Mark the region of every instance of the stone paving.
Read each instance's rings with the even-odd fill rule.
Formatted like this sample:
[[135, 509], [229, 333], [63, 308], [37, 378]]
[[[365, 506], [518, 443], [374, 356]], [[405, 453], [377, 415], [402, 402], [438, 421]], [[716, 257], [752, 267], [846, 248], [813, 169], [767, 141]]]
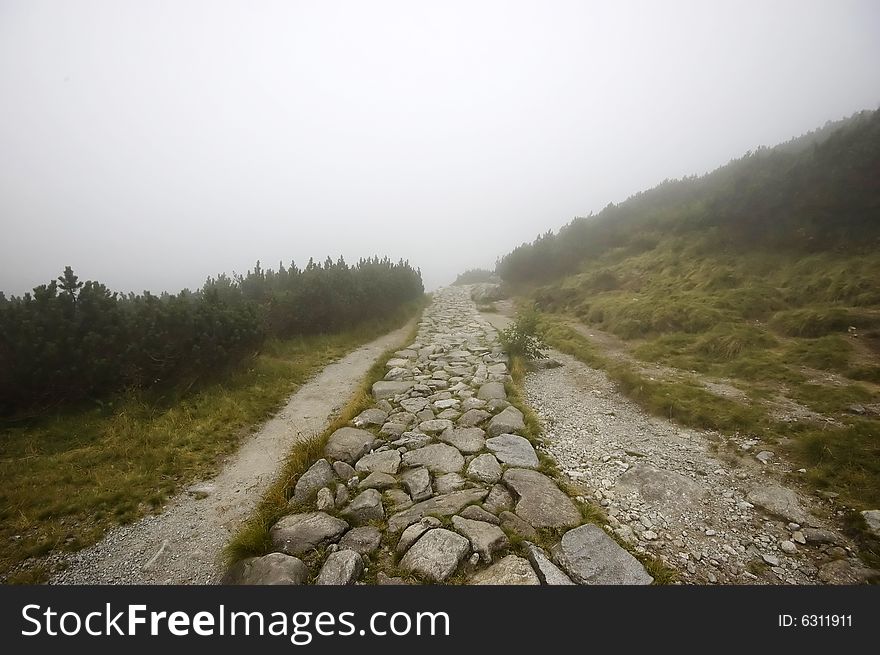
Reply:
[[422, 318], [416, 340], [387, 361], [385, 378], [372, 386], [374, 405], [330, 436], [323, 455], [296, 482], [288, 513], [269, 530], [275, 553], [239, 562], [228, 572], [224, 582], [242, 584], [414, 584], [421, 583], [514, 584], [650, 584], [653, 580], [641, 563], [597, 526], [585, 523], [577, 503], [542, 471], [541, 461], [526, 433], [522, 412], [508, 402], [505, 384], [509, 382], [508, 358], [500, 346], [495, 329], [480, 317], [465, 287], [440, 289]]

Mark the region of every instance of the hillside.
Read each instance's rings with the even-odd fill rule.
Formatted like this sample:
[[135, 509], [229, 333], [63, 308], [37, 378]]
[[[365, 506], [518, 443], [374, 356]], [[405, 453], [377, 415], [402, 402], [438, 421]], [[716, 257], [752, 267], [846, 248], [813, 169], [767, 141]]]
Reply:
[[550, 232], [502, 257], [496, 271], [520, 295], [528, 297], [541, 312], [547, 342], [611, 373], [621, 389], [652, 411], [687, 424], [763, 440], [772, 451], [783, 452], [807, 471], [806, 480], [827, 495], [839, 494], [853, 508], [869, 508], [880, 500], [880, 223], [880, 112], [863, 112], [773, 148], [754, 151], [705, 176], [669, 181], [587, 218], [578, 218], [555, 233]]

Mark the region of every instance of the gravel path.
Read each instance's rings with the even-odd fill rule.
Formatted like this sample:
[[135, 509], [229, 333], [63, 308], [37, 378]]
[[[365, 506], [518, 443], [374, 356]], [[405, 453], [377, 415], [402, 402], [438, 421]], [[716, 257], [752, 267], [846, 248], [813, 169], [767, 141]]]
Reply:
[[218, 558], [233, 532], [249, 515], [275, 478], [293, 444], [324, 429], [330, 419], [354, 393], [366, 372], [384, 351], [402, 344], [412, 325], [408, 324], [365, 345], [330, 365], [291, 396], [286, 406], [251, 437], [229, 458], [217, 477], [192, 486], [172, 499], [161, 514], [148, 516], [135, 523], [113, 529], [97, 544], [67, 557], [66, 568], [51, 579], [49, 584], [204, 584], [216, 581], [223, 573]]
[[649, 415], [618, 392], [605, 373], [591, 368], [563, 353], [548, 351], [562, 366], [527, 374], [525, 396], [546, 427], [547, 452], [554, 457], [562, 470], [592, 501], [601, 503], [609, 517], [608, 528], [636, 546], [637, 550], [658, 556], [678, 571], [684, 583], [779, 584], [857, 583], [870, 574], [852, 551], [850, 542], [835, 529], [835, 503], [784, 485], [784, 474], [800, 475], [754, 440], [731, 439], [735, 450], [742, 455], [719, 457], [719, 447], [729, 438], [716, 433], [688, 429]]

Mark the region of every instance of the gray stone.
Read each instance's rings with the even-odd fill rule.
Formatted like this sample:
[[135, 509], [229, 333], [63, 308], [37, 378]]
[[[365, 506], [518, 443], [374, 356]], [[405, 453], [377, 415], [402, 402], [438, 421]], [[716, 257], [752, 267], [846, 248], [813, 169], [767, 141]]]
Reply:
[[401, 480], [409, 493], [414, 502], [420, 502], [429, 498], [433, 495], [430, 473], [427, 468], [419, 467], [407, 471], [401, 475]]
[[511, 434], [503, 434], [486, 440], [486, 447], [502, 462], [510, 466], [522, 468], [538, 468], [539, 462], [536, 451], [529, 441], [523, 437]]
[[376, 400], [380, 400], [393, 397], [408, 391], [416, 384], [412, 381], [377, 381], [372, 386], [372, 395]]
[[400, 406], [406, 411], [414, 414], [426, 408], [428, 404], [427, 398], [408, 398], [400, 401]]
[[511, 554], [485, 569], [474, 574], [467, 583], [473, 585], [539, 585], [540, 581], [529, 562], [521, 557]]
[[334, 496], [330, 489], [325, 486], [318, 491], [316, 499], [316, 506], [318, 510], [323, 511], [331, 510], [335, 508]]
[[470, 505], [459, 512], [459, 516], [469, 519], [486, 522], [499, 525], [501, 521], [497, 516], [476, 505]]
[[340, 513], [355, 526], [365, 525], [373, 520], [383, 520], [385, 516], [380, 493], [374, 489], [367, 489], [356, 496], [346, 508]]
[[578, 525], [581, 521], [581, 513], [568, 496], [561, 491], [553, 481], [539, 472], [527, 469], [508, 469], [503, 476], [504, 483], [518, 496], [515, 513], [536, 528], [560, 528]]
[[401, 461], [401, 456], [399, 452], [395, 450], [388, 450], [384, 451], [369, 453], [360, 458], [355, 465], [355, 469], [359, 472], [364, 472], [368, 473], [377, 472], [389, 474], [396, 474], [399, 468]]
[[346, 482], [356, 475], [355, 469], [349, 464], [343, 461], [335, 461], [332, 466], [333, 470], [340, 479]]
[[360, 489], [376, 489], [382, 491], [397, 486], [397, 480], [394, 476], [387, 473], [379, 472], [373, 472], [359, 482], [358, 487]]
[[393, 441], [391, 445], [397, 447], [404, 447], [410, 450], [421, 448], [432, 442], [432, 438], [422, 433], [408, 431], [410, 432], [404, 432], [399, 439]]
[[509, 406], [492, 418], [487, 427], [487, 433], [489, 437], [497, 437], [504, 434], [509, 434], [523, 431], [525, 428], [522, 412], [515, 407]]
[[434, 435], [441, 433], [446, 430], [450, 429], [454, 426], [451, 421], [447, 419], [433, 419], [424, 421], [419, 424], [419, 430], [425, 434]]
[[331, 459], [340, 460], [352, 464], [369, 451], [376, 439], [372, 433], [362, 429], [350, 427], [343, 427], [332, 433], [325, 447], [325, 456]]
[[794, 542], [787, 540], [782, 540], [779, 545], [780, 549], [787, 554], [792, 555], [797, 553], [797, 548]]
[[342, 507], [349, 502], [350, 496], [348, 489], [345, 485], [341, 484], [337, 486], [334, 502], [335, 507]]
[[482, 450], [485, 445], [484, 430], [474, 427], [472, 428], [465, 428], [451, 429], [439, 434], [438, 439], [455, 447], [464, 454], [473, 454]]
[[384, 492], [384, 496], [388, 501], [391, 511], [394, 512], [406, 509], [412, 506], [413, 502], [410, 496], [405, 491], [398, 489], [389, 489]]
[[299, 478], [296, 483], [292, 500], [298, 503], [306, 503], [314, 500], [317, 493], [320, 489], [329, 485], [335, 480], [334, 470], [326, 459], [319, 459], [305, 472]]
[[388, 529], [392, 532], [397, 532], [426, 516], [446, 517], [454, 515], [468, 505], [481, 501], [488, 492], [484, 489], [467, 489], [436, 496], [416, 504], [409, 508], [390, 516], [388, 523]]
[[475, 397], [471, 397], [466, 399], [462, 401], [460, 408], [463, 412], [467, 412], [474, 409], [480, 409], [486, 406], [486, 401]]
[[466, 479], [458, 473], [455, 472], [437, 476], [434, 481], [434, 490], [436, 494], [441, 495], [450, 493], [464, 488]]
[[452, 523], [455, 530], [469, 539], [473, 550], [480, 555], [481, 559], [486, 563], [490, 563], [494, 553], [509, 546], [509, 541], [506, 535], [497, 525], [487, 522], [469, 519], [457, 515], [452, 517]]
[[498, 399], [502, 400], [506, 400], [507, 396], [504, 384], [500, 382], [488, 382], [480, 386], [477, 394], [477, 398], [482, 400], [489, 401]]
[[407, 377], [411, 373], [408, 369], [400, 367], [394, 367], [389, 370], [384, 376], [384, 380], [389, 381], [395, 381], [402, 380]]
[[344, 535], [339, 542], [340, 549], [348, 549], [362, 555], [367, 555], [379, 549], [381, 541], [381, 531], [377, 528], [373, 526], [364, 526], [351, 529]]
[[702, 507], [702, 502], [707, 490], [705, 486], [681, 474], [660, 469], [644, 464], [637, 464], [621, 475], [616, 484], [616, 489], [619, 494], [626, 494], [634, 492], [654, 508], [673, 515], [690, 514], [693, 508]]
[[425, 534], [409, 549], [400, 562], [400, 568], [405, 571], [416, 574], [432, 582], [442, 582], [455, 572], [459, 564], [467, 555], [470, 551], [469, 541], [457, 533], [441, 528], [437, 528], [429, 531]]
[[425, 517], [409, 526], [403, 531], [396, 547], [396, 552], [401, 555], [408, 550], [424, 533], [433, 528], [439, 527], [442, 525], [440, 520], [434, 517]]
[[377, 408], [372, 408], [363, 411], [350, 422], [357, 428], [362, 428], [381, 425], [386, 421], [387, 413]]
[[877, 537], [880, 537], [880, 510], [867, 510], [860, 512], [865, 521], [868, 531]]
[[279, 520], [270, 530], [270, 537], [276, 549], [289, 555], [298, 555], [328, 544], [336, 542], [350, 526], [346, 521], [333, 517], [323, 512], [310, 512], [290, 515]]
[[494, 414], [512, 405], [506, 400], [500, 399], [494, 399], [487, 402], [486, 410]]
[[490, 512], [496, 514], [506, 510], [512, 510], [514, 506], [514, 500], [510, 493], [504, 485], [500, 484], [496, 484], [491, 489], [483, 504], [484, 508]]
[[388, 437], [399, 437], [407, 428], [407, 424], [392, 422], [388, 422], [383, 424], [380, 430], [380, 435]]
[[531, 564], [542, 584], [559, 586], [574, 585], [570, 578], [550, 560], [544, 550], [532, 543], [527, 541], [525, 545], [529, 561]]
[[474, 458], [467, 467], [466, 476], [473, 480], [488, 484], [498, 483], [501, 478], [502, 474], [501, 466], [495, 456], [488, 454], [482, 454]]
[[508, 511], [502, 511], [499, 515], [502, 529], [512, 533], [526, 540], [538, 540], [539, 536], [534, 527], [526, 521], [512, 512]]
[[836, 544], [840, 541], [834, 533], [828, 530], [813, 528], [805, 528], [802, 531], [806, 543], [813, 544]]
[[766, 464], [773, 460], [774, 456], [774, 453], [770, 451], [761, 451], [755, 455], [755, 458], [764, 464]]
[[566, 532], [561, 541], [551, 549], [553, 558], [575, 583], [587, 585], [616, 584], [651, 584], [653, 579], [638, 560], [620, 546], [596, 525], [587, 524]]
[[809, 516], [802, 506], [795, 492], [790, 489], [774, 485], [753, 487], [749, 492], [746, 498], [749, 502], [763, 509], [769, 513], [802, 525], [812, 523]]
[[433, 473], [441, 474], [459, 471], [464, 467], [464, 460], [462, 454], [455, 448], [447, 444], [432, 444], [422, 448], [406, 452], [403, 456], [403, 464], [408, 467], [423, 466]]
[[467, 411], [459, 418], [457, 422], [460, 427], [474, 427], [479, 425], [493, 416], [488, 412], [482, 409], [472, 409]]
[[765, 563], [773, 567], [778, 567], [780, 563], [779, 558], [774, 555], [770, 554], [762, 554], [762, 558]]
[[240, 561], [231, 567], [224, 576], [221, 584], [228, 585], [297, 585], [304, 584], [308, 576], [308, 568], [300, 559], [283, 553], [275, 552], [262, 557], [248, 558]]
[[351, 550], [339, 550], [329, 554], [314, 584], [321, 585], [353, 585], [363, 572], [363, 561], [360, 554]]
[[397, 368], [404, 368], [409, 366], [409, 362], [408, 358], [402, 357], [398, 357], [390, 359], [386, 362], [386, 367], [390, 369]]

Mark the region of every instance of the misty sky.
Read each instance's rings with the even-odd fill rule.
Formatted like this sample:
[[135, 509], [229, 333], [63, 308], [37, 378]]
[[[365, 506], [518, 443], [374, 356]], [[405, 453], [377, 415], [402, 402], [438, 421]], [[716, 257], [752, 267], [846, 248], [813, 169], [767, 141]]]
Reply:
[[463, 268], [493, 266], [497, 257], [538, 234], [672, 177], [706, 172], [758, 145], [771, 145], [880, 102], [880, 2], [868, 1], [604, 2], [416, 2], [293, 2], [0, 0], [0, 289], [19, 294], [58, 275], [65, 264], [118, 290], [198, 288], [209, 274], [247, 270], [259, 258], [265, 265], [342, 255], [351, 263], [361, 255], [384, 254], [420, 265], [427, 288], [450, 283]]

